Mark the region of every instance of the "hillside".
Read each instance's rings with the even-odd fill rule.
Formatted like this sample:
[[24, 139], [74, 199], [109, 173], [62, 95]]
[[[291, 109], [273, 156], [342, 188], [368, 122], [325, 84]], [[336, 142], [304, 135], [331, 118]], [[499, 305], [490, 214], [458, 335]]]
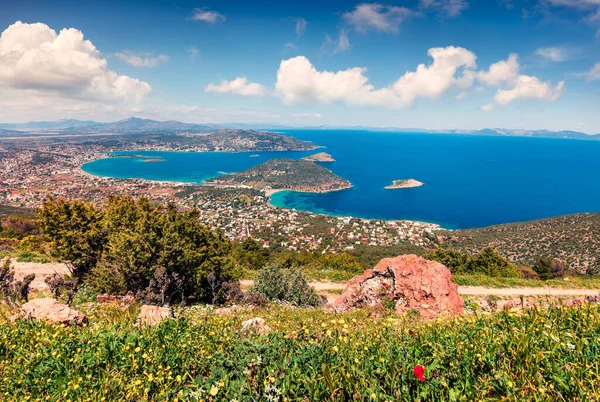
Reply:
[[313, 162], [303, 160], [281, 159], [272, 159], [242, 172], [236, 173], [207, 181], [214, 184], [243, 185], [263, 189], [282, 189], [312, 192], [322, 192], [333, 191], [352, 187], [349, 181], [344, 179], [325, 168]]
[[583, 213], [525, 222], [491, 226], [486, 228], [441, 232], [440, 237], [441, 246], [471, 253], [479, 251], [487, 247], [493, 247], [509, 260], [526, 264], [532, 264], [538, 256], [546, 255], [561, 259], [567, 263], [571, 268], [581, 272], [591, 271], [600, 272], [600, 213], [589, 214]]

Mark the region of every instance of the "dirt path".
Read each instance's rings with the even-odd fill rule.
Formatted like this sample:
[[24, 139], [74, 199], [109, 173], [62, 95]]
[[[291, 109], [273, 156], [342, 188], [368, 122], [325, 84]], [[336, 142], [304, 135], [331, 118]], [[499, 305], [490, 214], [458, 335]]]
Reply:
[[477, 286], [459, 286], [459, 294], [464, 295], [483, 296], [487, 295], [506, 296], [581, 296], [596, 295], [600, 294], [600, 289], [587, 289], [583, 288], [577, 289], [549, 288], [551, 287], [529, 287], [507, 288], [489, 288]]
[[[495, 288], [491, 288], [476, 286], [459, 286], [458, 290], [460, 295], [479, 296], [495, 295], [500, 296], [580, 296], [596, 295], [600, 294], [600, 289], [571, 289], [540, 287]], [[16, 279], [20, 280], [26, 275], [32, 273], [36, 273], [36, 278], [31, 285], [32, 289], [40, 290], [48, 288], [44, 282], [45, 278], [54, 273], [65, 274], [69, 272], [65, 264], [55, 263], [49, 263], [45, 264], [37, 263], [29, 263], [17, 262], [13, 260], [13, 265], [15, 269]], [[337, 294], [345, 288], [345, 284], [332, 282], [319, 281], [310, 283], [318, 293], [330, 293]], [[241, 285], [242, 289], [247, 289], [255, 282], [252, 280], [242, 280]]]

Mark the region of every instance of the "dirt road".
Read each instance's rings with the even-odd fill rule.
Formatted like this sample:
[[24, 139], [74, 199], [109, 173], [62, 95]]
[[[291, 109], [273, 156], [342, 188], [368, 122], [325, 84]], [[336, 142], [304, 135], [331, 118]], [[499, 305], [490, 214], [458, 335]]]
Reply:
[[[571, 289], [540, 287], [495, 288], [491, 288], [475, 286], [459, 286], [458, 290], [460, 295], [481, 296], [491, 295], [502, 296], [577, 296], [600, 295], [600, 289]], [[16, 279], [20, 280], [26, 275], [32, 273], [36, 273], [36, 278], [31, 285], [32, 289], [39, 290], [47, 288], [44, 282], [46, 277], [54, 273], [65, 274], [69, 272], [66, 265], [58, 263], [49, 263], [45, 264], [37, 263], [25, 263], [13, 261], [13, 265], [15, 269]], [[339, 283], [321, 281], [309, 283], [320, 293], [338, 293], [344, 289], [345, 283]], [[251, 280], [242, 280], [241, 285], [242, 289], [247, 289], [255, 282]]]

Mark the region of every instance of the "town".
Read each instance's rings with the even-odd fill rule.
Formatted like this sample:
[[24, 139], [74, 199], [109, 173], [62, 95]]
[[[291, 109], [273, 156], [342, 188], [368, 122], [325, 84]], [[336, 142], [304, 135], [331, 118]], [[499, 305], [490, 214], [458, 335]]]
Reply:
[[[59, 197], [71, 200], [84, 200], [100, 206], [110, 194], [127, 194], [137, 197], [145, 197], [160, 203], [172, 202], [182, 209], [199, 208], [201, 221], [215, 230], [220, 230], [231, 240], [243, 240], [250, 237], [260, 242], [265, 248], [300, 251], [341, 252], [351, 250], [359, 245], [388, 246], [403, 243], [408, 243], [419, 246], [431, 246], [435, 240], [435, 232], [440, 229], [438, 225], [412, 221], [392, 221], [330, 216], [287, 209], [271, 206], [265, 192], [247, 188], [221, 188], [200, 184], [162, 182], [139, 179], [122, 179], [94, 176], [82, 171], [81, 166], [85, 163], [108, 156], [107, 152], [115, 150], [103, 144], [90, 142], [83, 144], [62, 143], [52, 144], [32, 144], [26, 140], [2, 147], [0, 143], [0, 204], [34, 209], [39, 207], [47, 197]], [[142, 150], [148, 148], [128, 143], [129, 149]]]

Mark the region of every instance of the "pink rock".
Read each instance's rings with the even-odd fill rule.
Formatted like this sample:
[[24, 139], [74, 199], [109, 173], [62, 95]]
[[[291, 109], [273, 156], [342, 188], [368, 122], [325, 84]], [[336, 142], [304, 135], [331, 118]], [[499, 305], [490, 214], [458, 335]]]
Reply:
[[140, 313], [137, 320], [138, 325], [146, 325], [153, 326], [167, 319], [171, 319], [175, 318], [173, 310], [171, 307], [163, 307], [151, 305], [142, 305]]
[[76, 325], [80, 326], [88, 322], [87, 317], [79, 311], [75, 310], [64, 304], [59, 302], [55, 299], [51, 298], [38, 298], [30, 301], [21, 306], [16, 315], [11, 318], [14, 319], [26, 319], [28, 318], [47, 321], [53, 323], [57, 323], [65, 325]]
[[386, 298], [395, 302], [395, 309], [398, 314], [411, 310], [417, 310], [423, 318], [429, 319], [442, 314], [464, 314], [463, 301], [458, 292], [458, 286], [452, 283], [450, 270], [440, 263], [424, 259], [415, 255], [403, 255], [398, 257], [382, 259], [373, 269], [351, 279], [347, 284], [342, 294], [334, 303], [334, 308], [342, 311], [365, 306], [380, 306]]

